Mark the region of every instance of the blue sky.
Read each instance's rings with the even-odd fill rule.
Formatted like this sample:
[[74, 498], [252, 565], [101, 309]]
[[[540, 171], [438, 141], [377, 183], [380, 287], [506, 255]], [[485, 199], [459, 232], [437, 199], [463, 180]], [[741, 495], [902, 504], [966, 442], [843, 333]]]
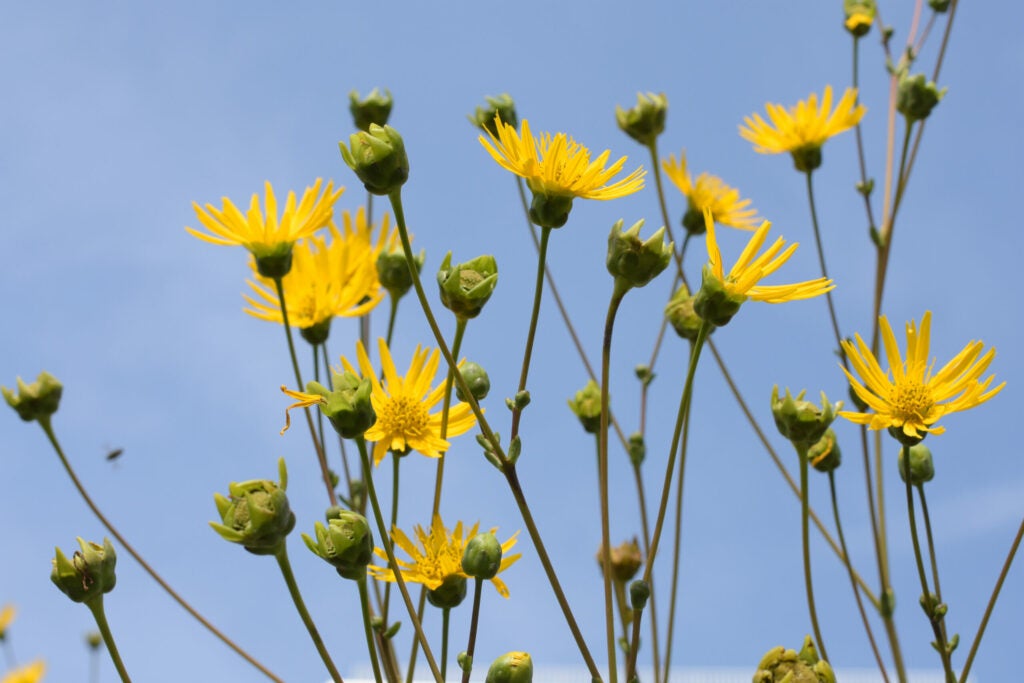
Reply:
[[[246, 254], [201, 243], [182, 229], [196, 224], [191, 202], [245, 201], [269, 179], [277, 189], [303, 188], [323, 176], [348, 187], [337, 208], [355, 209], [366, 197], [337, 152], [351, 130], [347, 92], [387, 86], [396, 98], [391, 123], [404, 135], [412, 169], [404, 194], [409, 224], [433, 274], [449, 248], [456, 260], [496, 253], [502, 278], [490, 305], [468, 332], [464, 353], [490, 370], [494, 391], [486, 407], [499, 430], [508, 430], [502, 399], [514, 392], [536, 265], [511, 176], [490, 160], [465, 117], [488, 95], [508, 91], [535, 130], [566, 131], [588, 146], [649, 167], [646, 152], [615, 128], [614, 106], [633, 104], [637, 90], [665, 92], [671, 105], [661, 153], [686, 152], [695, 171], [709, 170], [739, 188], [787, 239], [804, 243], [779, 281], [818, 275], [803, 183], [787, 158], [759, 156], [735, 132], [744, 115], [850, 82], [849, 37], [840, 29], [841, 4], [802, 0], [785, 5], [757, 3], [572, 2], [507, 5], [398, 3], [377, 9], [316, 1], [285, 9], [280, 3], [55, 3], [4, 7], [0, 24], [0, 174], [5, 322], [0, 328], [0, 384], [47, 369], [66, 384], [55, 428], [84, 480], [122, 530], [182, 593], [288, 681], [322, 681], [323, 672], [271, 562], [223, 542], [206, 525], [215, 513], [212, 496], [230, 481], [274, 476], [280, 455], [288, 459], [298, 530], [310, 533], [326, 502], [302, 431], [278, 437], [285, 401], [276, 387], [293, 381], [280, 328], [242, 314]], [[1023, 511], [1024, 479], [1011, 429], [1024, 377], [1020, 309], [1009, 290], [1023, 246], [1012, 199], [1019, 192], [1022, 94], [1021, 8], [1009, 3], [963, 3], [941, 80], [950, 90], [929, 124], [896, 232], [884, 310], [895, 326], [933, 310], [933, 354], [942, 361], [976, 338], [1000, 350], [992, 369], [1008, 388], [984, 408], [947, 419], [948, 434], [930, 440], [939, 473], [928, 489], [951, 628], [969, 642]], [[681, 666], [752, 667], [775, 644], [797, 645], [810, 629], [802, 592], [798, 506], [736, 410], [718, 371], [708, 362], [699, 369], [686, 490], [681, 609], [674, 662]], [[74, 492], [38, 428], [0, 413], [0, 519], [4, 519], [0, 603], [15, 602], [21, 611], [12, 638], [20, 659], [47, 657], [53, 682], [82, 677], [89, 614], [57, 592], [47, 579], [53, 548], [104, 534]], [[542, 312], [519, 474], [592, 649], [604, 651], [600, 579], [593, 557], [599, 537], [593, 446], [564, 405], [587, 378], [549, 298]], [[763, 425], [772, 384], [844, 396], [823, 300], [774, 306], [751, 303], [714, 338]], [[122, 552], [117, 590], [105, 601], [123, 655], [136, 680], [260, 680], [247, 665], [194, 624]], [[855, 183], [855, 140], [849, 133], [828, 143], [814, 181], [843, 332], [869, 333], [873, 256]], [[660, 226], [653, 185], [637, 195], [607, 203], [577, 201], [568, 225], [552, 236], [550, 262], [592, 359], [597, 356], [610, 280], [603, 267], [607, 231], [617, 218]], [[580, 661], [524, 535], [524, 559], [506, 573], [511, 600], [486, 592], [477, 661], [522, 648], [545, 666], [574, 666]], [[444, 517], [499, 526], [501, 537], [523, 527], [504, 482], [468, 436], [455, 441], [446, 475]], [[290, 547], [298, 578], [344, 674], [364, 664], [355, 592], [293, 537]], [[660, 280], [628, 295], [617, 325], [613, 354], [613, 407], [630, 431], [637, 422], [635, 364], [646, 361], [670, 282]], [[937, 667], [922, 613], [892, 447], [887, 502], [898, 622], [909, 666]], [[816, 538], [815, 582], [829, 650], [837, 668], [872, 665], [844, 572]], [[656, 369], [645, 475], [650, 497], [659, 481], [684, 370], [685, 346], [671, 338]], [[1004, 680], [1015, 670], [1024, 576], [1019, 563], [1012, 571], [974, 668], [978, 681]], [[838, 480], [851, 553], [874, 585], [855, 429], [838, 426], [848, 456]], [[872, 174], [881, 180], [887, 83], [875, 34], [864, 45], [865, 132]], [[415, 454], [404, 461], [400, 526], [428, 523], [434, 464]], [[626, 458], [613, 452], [613, 536], [620, 541], [638, 532]], [[403, 303], [394, 355], [402, 368], [416, 344], [433, 341], [412, 299]], [[353, 354], [355, 327], [340, 322], [331, 333], [331, 355]], [[899, 40], [906, 35], [911, 9], [882, 7]], [[463, 650], [469, 603], [453, 616], [453, 651]], [[727, 232], [720, 237], [728, 262], [741, 250], [745, 236]], [[827, 515], [825, 480], [816, 479], [812, 502]], [[686, 265], [695, 278], [704, 250], [697, 242]], [[795, 472], [796, 458], [780, 437], [769, 436]], [[686, 205], [670, 187], [668, 201], [675, 221]], [[117, 465], [103, 459], [112, 446], [126, 449]]]

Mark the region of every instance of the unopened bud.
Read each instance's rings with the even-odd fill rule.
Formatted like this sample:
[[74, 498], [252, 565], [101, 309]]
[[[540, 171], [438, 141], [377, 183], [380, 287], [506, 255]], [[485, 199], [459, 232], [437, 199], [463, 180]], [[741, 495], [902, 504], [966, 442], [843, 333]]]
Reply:
[[589, 380], [582, 390], [577, 391], [574, 397], [567, 402], [573, 413], [577, 416], [586, 432], [595, 433], [599, 431], [601, 419], [601, 389], [594, 380]]
[[495, 121], [496, 117], [502, 122], [515, 128], [519, 127], [514, 102], [509, 94], [504, 93], [495, 97], [485, 96], [487, 106], [478, 106], [473, 115], [469, 117], [471, 122], [490, 133], [493, 137], [498, 138], [499, 134]]
[[808, 449], [808, 458], [811, 465], [818, 471], [827, 473], [833, 471], [841, 465], [841, 454], [835, 432], [829, 427], [818, 441]]
[[842, 402], [838, 402], [834, 405], [829, 403], [823, 391], [821, 395], [822, 403], [821, 408], [803, 399], [805, 392], [801, 391], [794, 400], [787, 387], [784, 398], [779, 399], [777, 384], [772, 390], [771, 406], [776, 425], [782, 435], [793, 442], [795, 446], [808, 448], [818, 442], [835, 418], [837, 412], [842, 406]]
[[925, 75], [921, 73], [912, 76], [902, 73], [899, 79], [896, 108], [910, 123], [928, 118], [931, 112], [947, 92], [948, 88], [939, 89], [934, 82], [928, 81]]
[[702, 318], [694, 311], [694, 303], [695, 297], [690, 294], [687, 286], [683, 283], [671, 298], [663, 311], [668, 321], [679, 336], [690, 341], [696, 340], [703, 322]]
[[447, 252], [437, 275], [442, 303], [460, 319], [470, 319], [478, 316], [494, 291], [498, 278], [497, 264], [493, 256], [489, 255], [480, 256], [464, 263], [452, 265], [451, 252]]
[[285, 492], [287, 485], [287, 472], [283, 458], [278, 462], [280, 483], [264, 480], [254, 480], [229, 484], [229, 498], [217, 493], [213, 495], [223, 523], [210, 522], [210, 526], [225, 540], [243, 545], [250, 552], [260, 555], [275, 554], [284, 544], [285, 538], [295, 526], [295, 516], [292, 512]]
[[485, 683], [532, 683], [533, 669], [532, 660], [529, 653], [514, 651], [505, 654], [495, 660], [491, 665], [486, 676]]
[[336, 568], [338, 574], [347, 579], [358, 580], [366, 577], [366, 568], [373, 559], [373, 537], [366, 517], [354, 512], [342, 510], [337, 511], [326, 526], [319, 522], [315, 523], [315, 540], [306, 534], [302, 534], [303, 541], [310, 550]]
[[393, 99], [389, 90], [385, 89], [382, 93], [378, 88], [374, 88], [366, 97], [361, 99], [357, 91], [353, 90], [349, 93], [350, 109], [356, 129], [363, 131], [368, 131], [371, 124], [382, 126], [386, 125], [393, 105]]
[[[459, 370], [468, 387], [471, 394], [477, 402], [481, 401], [488, 395], [490, 388], [489, 376], [482, 366], [474, 362], [468, 361], [459, 366]], [[456, 382], [456, 397], [461, 401], [466, 402], [467, 398], [460, 385]]]
[[356, 174], [370, 193], [378, 195], [388, 195], [400, 189], [409, 177], [409, 162], [402, 138], [397, 131], [389, 126], [370, 124], [367, 131], [361, 131], [350, 136], [349, 145], [339, 141], [339, 149], [345, 162]]
[[[909, 447], [909, 468], [910, 484], [919, 486], [932, 480], [935, 474], [933, 458], [930, 449], [922, 443]], [[906, 449], [901, 448], [898, 457], [898, 466], [901, 479], [905, 482], [907, 481], [907, 462], [905, 456]]]
[[496, 576], [500, 568], [502, 556], [502, 547], [493, 532], [479, 533], [467, 543], [461, 562], [462, 569], [468, 576], [481, 579], [491, 579]]
[[[630, 540], [610, 549], [611, 575], [614, 580], [620, 582], [626, 582], [633, 578], [643, 564], [643, 557], [637, 539]], [[604, 569], [604, 550], [602, 545], [598, 552], [596, 558], [600, 567]]]
[[6, 387], [0, 387], [0, 391], [6, 401], [18, 414], [23, 421], [46, 420], [57, 411], [62, 393], [62, 385], [55, 377], [44, 371], [39, 374], [35, 382], [27, 385], [19, 376], [16, 381], [17, 393]]
[[616, 287], [643, 287], [667, 267], [671, 259], [675, 243], [664, 244], [665, 227], [661, 228], [645, 241], [640, 241], [639, 232], [645, 221], [641, 219], [623, 233], [622, 227], [625, 223], [620, 219], [613, 226], [609, 235], [606, 265], [609, 272], [616, 279]]
[[[409, 265], [402, 249], [398, 249], [394, 251], [382, 251], [377, 258], [376, 267], [380, 283], [393, 299], [397, 301], [406, 294], [413, 284], [413, 277], [409, 269]], [[425, 250], [421, 250], [419, 254], [413, 256], [413, 261], [417, 274], [421, 273], [425, 260]]]
[[636, 141], [646, 146], [651, 145], [664, 130], [667, 111], [667, 99], [665, 94], [645, 93], [638, 93], [636, 105], [628, 110], [616, 105], [616, 118], [619, 128]]
[[70, 559], [59, 548], [55, 548], [55, 557], [52, 561], [51, 581], [64, 593], [75, 602], [88, 603], [111, 591], [116, 583], [115, 568], [117, 556], [109, 539], [104, 539], [103, 545], [85, 541], [80, 537], [76, 539], [80, 547]]

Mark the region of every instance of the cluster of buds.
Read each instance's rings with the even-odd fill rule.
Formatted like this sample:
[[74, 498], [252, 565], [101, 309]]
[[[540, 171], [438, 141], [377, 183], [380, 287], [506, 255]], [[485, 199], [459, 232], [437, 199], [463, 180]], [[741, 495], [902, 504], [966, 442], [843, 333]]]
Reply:
[[448, 251], [437, 274], [441, 300], [444, 306], [453, 312], [458, 319], [467, 320], [478, 316], [494, 291], [498, 278], [497, 263], [492, 255], [482, 255], [464, 263], [452, 265], [451, 252]]
[[626, 110], [616, 105], [616, 118], [619, 128], [636, 141], [646, 146], [650, 146], [664, 130], [667, 111], [667, 99], [665, 95], [650, 92], [637, 94], [637, 103], [633, 108]]
[[74, 602], [85, 603], [92, 603], [113, 589], [116, 583], [115, 569], [116, 561], [116, 554], [109, 539], [104, 539], [103, 546], [77, 538], [80, 549], [75, 551], [70, 559], [57, 547], [55, 551], [55, 557], [52, 561], [51, 581]]
[[334, 567], [341, 577], [351, 580], [365, 580], [367, 568], [373, 557], [373, 538], [368, 521], [364, 516], [348, 510], [333, 509], [329, 512], [326, 526], [320, 522], [315, 523], [315, 540], [306, 534], [302, 534], [302, 538], [309, 549]]
[[278, 461], [280, 483], [267, 480], [254, 480], [229, 484], [229, 498], [215, 492], [214, 496], [216, 505], [222, 519], [222, 523], [210, 522], [210, 526], [225, 540], [243, 545], [249, 552], [259, 555], [273, 555], [278, 553], [284, 545], [286, 536], [294, 528], [296, 520], [285, 493], [287, 485], [287, 472], [283, 458]]
[[768, 651], [762, 659], [753, 677], [753, 683], [836, 683], [836, 678], [829, 663], [820, 659], [810, 636], [805, 636], [804, 644], [800, 652], [780, 646]]
[[644, 242], [639, 237], [639, 232], [645, 221], [641, 219], [623, 233], [624, 222], [620, 219], [613, 226], [608, 239], [608, 250], [606, 264], [609, 273], [614, 277], [617, 291], [625, 291], [634, 287], [643, 287], [665, 270], [671, 260], [675, 244], [670, 242], [666, 245], [664, 241], [665, 227], [659, 229]]

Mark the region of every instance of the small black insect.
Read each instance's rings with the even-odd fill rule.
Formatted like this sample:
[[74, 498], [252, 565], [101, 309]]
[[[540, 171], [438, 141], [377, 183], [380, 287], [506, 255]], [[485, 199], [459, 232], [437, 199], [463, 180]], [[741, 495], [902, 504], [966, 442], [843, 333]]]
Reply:
[[108, 452], [105, 459], [109, 462], [115, 461], [123, 455], [124, 449], [122, 448], [116, 448]]

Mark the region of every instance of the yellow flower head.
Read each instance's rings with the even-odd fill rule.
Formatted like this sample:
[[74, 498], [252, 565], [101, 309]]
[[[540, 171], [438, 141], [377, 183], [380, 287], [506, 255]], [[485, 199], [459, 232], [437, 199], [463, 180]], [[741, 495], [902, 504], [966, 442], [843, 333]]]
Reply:
[[252, 196], [248, 211], [244, 214], [226, 197], [222, 198], [223, 208], [219, 210], [211, 204], [206, 204], [204, 209], [194, 202], [193, 207], [199, 220], [209, 233], [201, 232], [190, 227], [184, 228], [199, 239], [218, 245], [242, 245], [258, 257], [277, 254], [288, 249], [298, 240], [311, 235], [331, 221], [334, 204], [345, 188], [333, 189], [333, 182], [328, 182], [321, 194], [323, 180], [318, 178], [314, 186], [306, 189], [298, 205], [294, 191], [288, 193], [283, 212], [279, 217], [277, 202], [272, 186], [267, 181], [264, 203], [265, 210], [261, 210], [258, 194]]
[[792, 255], [799, 245], [795, 242], [787, 247], [784, 239], [780, 237], [764, 252], [755, 257], [767, 238], [771, 223], [765, 220], [751, 238], [727, 276], [724, 272], [721, 253], [718, 247], [714, 230], [714, 222], [709, 211], [705, 209], [706, 241], [709, 261], [705, 269], [705, 278], [710, 276], [716, 280], [727, 294], [768, 303], [779, 303], [816, 297], [834, 289], [832, 280], [824, 278], [786, 285], [757, 285], [759, 281], [778, 270]]
[[1, 683], [39, 683], [43, 678], [46, 668], [45, 664], [42, 660], [38, 660], [32, 663], [13, 670], [6, 674], [0, 682]]
[[756, 152], [764, 154], [774, 154], [788, 152], [792, 154], [799, 171], [810, 171], [821, 164], [820, 148], [826, 140], [841, 133], [858, 124], [866, 111], [865, 107], [857, 103], [857, 89], [847, 88], [833, 111], [831, 86], [826, 86], [819, 106], [817, 94], [812, 93], [806, 101], [799, 101], [795, 107], [786, 108], [779, 104], [767, 103], [766, 110], [771, 123], [766, 122], [758, 113], [743, 119], [746, 125], [739, 128], [739, 135], [753, 144]]
[[515, 174], [524, 178], [533, 193], [549, 196], [605, 200], [626, 196], [642, 189], [645, 172], [640, 167], [624, 178], [610, 182], [622, 170], [627, 158], [623, 156], [606, 169], [611, 152], [607, 149], [595, 160], [591, 162], [590, 151], [563, 133], [543, 133], [538, 140], [533, 135], [526, 120], [522, 121], [520, 135], [514, 127], [496, 118], [498, 138], [489, 132], [479, 137], [481, 143], [501, 166]]
[[981, 341], [972, 341], [940, 370], [934, 372], [934, 360], [929, 359], [931, 311], [924, 313], [919, 331], [914, 321], [906, 324], [907, 354], [904, 362], [891, 328], [885, 316], [880, 316], [880, 327], [890, 371], [884, 372], [868, 345], [856, 334], [856, 342], [844, 341], [841, 346], [859, 378], [844, 369], [853, 390], [875, 413], [844, 411], [838, 414], [855, 423], [867, 425], [872, 431], [886, 428], [897, 430], [911, 441], [922, 439], [927, 434], [942, 434], [946, 429], [936, 424], [944, 415], [976, 407], [998, 393], [1005, 387], [1005, 382], [989, 390], [995, 375], [980, 379], [996, 354], [993, 348], [982, 354], [984, 346]]
[[685, 152], [681, 152], [678, 162], [674, 154], [662, 161], [662, 167], [670, 179], [687, 199], [688, 210], [683, 222], [688, 231], [698, 234], [704, 231], [703, 213], [706, 208], [710, 210], [714, 221], [722, 225], [745, 230], [754, 230], [761, 222], [755, 209], [750, 208], [751, 200], [741, 198], [738, 190], [728, 185], [719, 177], [702, 172], [694, 181], [687, 167]]
[[[389, 227], [389, 217], [385, 214], [376, 242], [372, 241], [373, 226], [367, 224], [364, 209], [360, 208], [354, 217], [346, 210], [343, 215], [345, 229], [340, 232], [334, 222], [330, 224], [331, 243], [315, 235], [299, 243], [293, 251], [292, 268], [282, 279], [290, 325], [306, 330], [327, 323], [334, 317], [354, 317], [370, 312], [383, 298], [384, 292], [377, 277], [376, 258], [394, 236]], [[259, 274], [255, 262], [250, 262], [255, 280], [247, 281], [256, 297], [244, 296], [250, 307], [245, 312], [263, 320], [284, 323], [274, 281]]]
[[[412, 561], [406, 561], [396, 558], [404, 581], [423, 584], [428, 590], [438, 589], [447, 578], [454, 576], [468, 578], [462, 567], [462, 559], [467, 542], [478, 534], [479, 522], [465, 534], [462, 522], [458, 522], [450, 535], [440, 516], [434, 516], [429, 534], [418, 524], [414, 530], [419, 547], [410, 540], [406, 534], [396, 527], [391, 534], [394, 544], [410, 557]], [[508, 551], [516, 544], [518, 531], [502, 545], [502, 558], [498, 572], [502, 572], [521, 558], [521, 554], [508, 555]], [[376, 579], [391, 582], [395, 581], [394, 574], [390, 567], [371, 565], [367, 567], [371, 576]], [[505, 599], [510, 595], [504, 582], [496, 576], [490, 581]], [[387, 556], [383, 549], [375, 548], [375, 554], [387, 562]]]
[[[357, 342], [358, 371], [343, 357], [342, 362], [345, 369], [353, 374], [370, 378], [372, 382], [371, 401], [377, 416], [377, 422], [365, 432], [365, 440], [375, 442], [373, 454], [375, 464], [379, 464], [389, 450], [400, 452], [416, 451], [428, 457], [439, 457], [449, 449], [449, 442], [441, 436], [442, 411], [431, 414], [430, 410], [443, 400], [445, 389], [444, 381], [431, 388], [439, 363], [441, 352], [418, 347], [415, 351], [407, 373], [399, 377], [385, 339], [379, 339], [380, 360], [383, 371], [383, 384], [378, 378], [362, 344]], [[458, 436], [470, 430], [477, 421], [468, 403], [456, 402], [449, 409], [446, 437]]]
[[0, 640], [4, 639], [7, 630], [13, 622], [16, 615], [16, 608], [11, 604], [6, 604], [0, 611]]

